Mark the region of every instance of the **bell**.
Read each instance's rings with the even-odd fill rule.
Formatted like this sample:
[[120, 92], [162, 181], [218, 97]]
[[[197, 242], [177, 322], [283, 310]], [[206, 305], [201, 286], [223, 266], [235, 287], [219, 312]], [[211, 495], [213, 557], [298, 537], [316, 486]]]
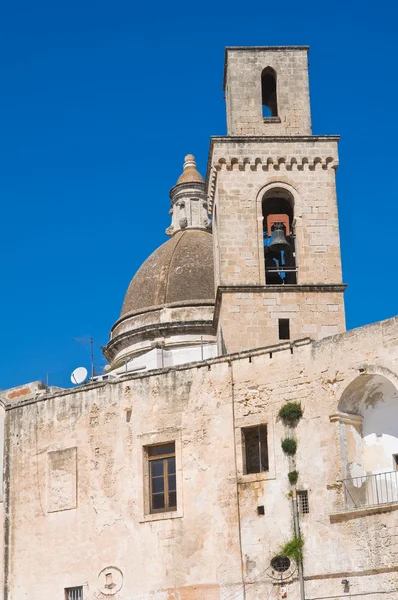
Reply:
[[289, 248], [289, 243], [285, 236], [285, 232], [283, 224], [280, 222], [276, 222], [274, 225], [274, 229], [272, 233], [272, 240], [268, 247], [273, 251], [280, 252]]

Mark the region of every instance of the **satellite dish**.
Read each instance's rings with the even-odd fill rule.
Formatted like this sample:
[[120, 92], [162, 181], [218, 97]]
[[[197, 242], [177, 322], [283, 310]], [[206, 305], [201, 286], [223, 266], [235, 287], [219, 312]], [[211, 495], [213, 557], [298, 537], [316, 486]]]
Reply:
[[71, 380], [73, 384], [79, 384], [83, 383], [86, 379], [88, 375], [88, 370], [84, 367], [78, 367], [72, 372], [71, 376]]

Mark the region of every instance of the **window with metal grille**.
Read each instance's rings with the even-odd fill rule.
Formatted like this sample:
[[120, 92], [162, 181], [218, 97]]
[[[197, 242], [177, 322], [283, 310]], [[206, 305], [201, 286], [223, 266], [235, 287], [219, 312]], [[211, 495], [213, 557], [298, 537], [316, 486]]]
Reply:
[[306, 490], [299, 490], [301, 491], [297, 491], [297, 495], [298, 509], [300, 514], [308, 514], [309, 512], [308, 491]]
[[269, 467], [268, 460], [267, 431], [267, 425], [260, 425], [254, 427], [244, 428], [242, 431], [244, 448], [245, 450], [245, 473], [247, 474], [258, 473], [268, 471]]
[[66, 588], [65, 591], [65, 600], [83, 600], [83, 587], [81, 586], [76, 586], [78, 587]]
[[175, 442], [165, 444], [150, 446], [147, 447], [147, 453], [149, 465], [150, 503], [150, 512], [153, 513], [176, 510], [177, 508], [176, 485], [176, 471], [175, 448]]

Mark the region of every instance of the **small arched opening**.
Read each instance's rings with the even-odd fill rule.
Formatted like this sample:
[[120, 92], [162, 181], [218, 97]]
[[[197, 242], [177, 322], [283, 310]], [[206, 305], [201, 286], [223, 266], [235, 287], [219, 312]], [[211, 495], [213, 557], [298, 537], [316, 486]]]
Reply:
[[277, 96], [276, 73], [271, 67], [267, 67], [262, 71], [261, 78], [262, 102], [262, 114], [264, 118], [271, 117], [278, 117], [277, 104]]
[[286, 284], [293, 284], [297, 283], [296, 255], [295, 246], [294, 219], [294, 203], [292, 195], [284, 189], [273, 188], [266, 193], [262, 200], [263, 234], [264, 256], [265, 265], [266, 283], [275, 285]]
[[398, 391], [394, 384], [382, 374], [362, 374], [350, 383], [344, 391], [339, 404], [340, 435], [345, 479], [344, 483], [346, 502], [349, 506], [375, 505], [398, 501]]

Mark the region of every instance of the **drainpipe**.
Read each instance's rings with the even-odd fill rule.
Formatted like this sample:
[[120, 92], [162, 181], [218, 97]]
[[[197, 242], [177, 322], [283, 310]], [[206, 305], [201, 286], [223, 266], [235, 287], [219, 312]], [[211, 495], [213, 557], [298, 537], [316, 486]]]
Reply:
[[[292, 501], [293, 505], [294, 525], [296, 539], [300, 537], [299, 516], [298, 511], [297, 496], [296, 491], [294, 488], [292, 491]], [[305, 600], [304, 579], [302, 557], [298, 561], [298, 568], [300, 591], [300, 599]]]

